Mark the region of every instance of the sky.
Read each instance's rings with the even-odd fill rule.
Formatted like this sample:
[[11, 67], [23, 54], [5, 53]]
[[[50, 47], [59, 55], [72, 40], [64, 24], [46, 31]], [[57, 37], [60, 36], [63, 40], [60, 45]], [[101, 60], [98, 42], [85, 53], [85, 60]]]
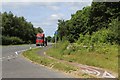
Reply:
[[[58, 19], [62, 19], [67, 20], [71, 18], [71, 14], [75, 14], [77, 10], [81, 10], [82, 8], [86, 6], [90, 6], [92, 1], [78, 2], [31, 2], [29, 1], [25, 2], [21, 1], [23, 2], [2, 2], [2, 12], [7, 12], [11, 11], [14, 15], [19, 16], [24, 16], [24, 17], [27, 21], [32, 23], [34, 27], [41, 27], [43, 30], [46, 36], [53, 36], [58, 27]], [[27, 0], [23, 0], [25, 1]]]

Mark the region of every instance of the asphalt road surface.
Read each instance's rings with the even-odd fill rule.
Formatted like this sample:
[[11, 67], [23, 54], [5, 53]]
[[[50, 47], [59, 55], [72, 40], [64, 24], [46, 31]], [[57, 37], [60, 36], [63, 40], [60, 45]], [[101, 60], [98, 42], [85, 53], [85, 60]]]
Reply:
[[[2, 57], [0, 57], [0, 61], [2, 62], [2, 78], [73, 78], [73, 77], [64, 73], [57, 71], [55, 71], [51, 69], [46, 68], [46, 67], [31, 63], [31, 62], [25, 59], [20, 55], [18, 55], [22, 53], [20, 52], [30, 48], [31, 46], [31, 48], [35, 48], [36, 47], [35, 44], [33, 45], [23, 45], [19, 46], [21, 45], [13, 46], [3, 46], [2, 49]], [[42, 48], [44, 49], [47, 47]]]

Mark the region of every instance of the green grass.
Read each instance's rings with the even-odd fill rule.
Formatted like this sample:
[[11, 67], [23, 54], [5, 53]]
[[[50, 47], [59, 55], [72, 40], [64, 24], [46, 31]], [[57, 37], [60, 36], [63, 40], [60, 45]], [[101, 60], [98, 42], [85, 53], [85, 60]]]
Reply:
[[[117, 45], [103, 44], [98, 44], [94, 45], [94, 50], [91, 50], [88, 46], [88, 48], [81, 47], [84, 45], [72, 44], [72, 47], [69, 49], [65, 49], [68, 47], [66, 46], [63, 45], [68, 44], [67, 42], [62, 42], [64, 43], [60, 43], [56, 44], [58, 45], [55, 49], [54, 47], [50, 49], [47, 51], [47, 55], [51, 56], [58, 59], [62, 59], [70, 62], [76, 62], [82, 64], [91, 65], [89, 66], [94, 66], [102, 68], [118, 73], [118, 47]], [[64, 50], [62, 47], [64, 46]]]
[[62, 63], [61, 62], [59, 63], [60, 62], [57, 63], [52, 67], [59, 70], [65, 71], [70, 73], [70, 72], [78, 70], [75, 68], [72, 68], [74, 67], [68, 64]]
[[39, 55], [35, 53], [39, 50], [41, 49], [39, 48], [35, 48], [37, 49], [33, 49], [23, 52], [23, 56], [27, 58], [36, 63], [41, 64], [45, 66], [51, 67], [61, 71], [68, 72], [76, 71], [77, 69], [77, 68], [71, 65], [69, 65], [65, 63], [59, 62], [53, 59], [51, 59], [39, 56]]

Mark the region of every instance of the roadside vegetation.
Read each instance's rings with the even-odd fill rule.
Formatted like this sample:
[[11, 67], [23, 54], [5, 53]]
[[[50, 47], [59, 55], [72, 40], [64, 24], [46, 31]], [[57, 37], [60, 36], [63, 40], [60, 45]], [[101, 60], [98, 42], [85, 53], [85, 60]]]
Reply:
[[104, 69], [118, 73], [118, 46], [116, 45], [112, 45], [103, 43], [97, 44], [95, 45], [94, 43], [94, 48], [90, 47], [90, 45], [86, 45], [75, 43], [72, 44], [67, 42], [59, 42], [61, 43], [57, 43], [56, 48], [54, 44], [54, 47], [46, 51], [48, 52], [46, 52], [47, 54], [48, 55], [57, 59], [64, 60], [70, 62], [76, 62], [82, 64], [93, 66], [99, 67], [100, 68], [104, 68]]
[[47, 51], [47, 55], [48, 55], [55, 58], [65, 60], [71, 62], [76, 62], [82, 64], [91, 65], [89, 66], [94, 66], [102, 68], [118, 73], [118, 58], [119, 54], [118, 53], [118, 49], [120, 42], [120, 36], [119, 38], [120, 30], [120, 7], [120, 2], [92, 2], [91, 6], [84, 7], [82, 10], [78, 10], [76, 13], [71, 15], [71, 19], [69, 20], [58, 20], [58, 35], [55, 35], [58, 39], [57, 45]]
[[36, 34], [39, 33], [43, 32], [43, 31], [40, 27], [36, 28], [32, 26], [34, 25], [30, 22], [26, 22], [28, 21], [23, 17], [24, 16], [18, 17], [11, 12], [7, 13], [8, 12], [2, 12], [4, 13], [0, 13], [1, 20], [0, 21], [3, 23], [1, 24], [0, 25], [1, 29], [0, 30], [2, 29], [2, 34], [0, 34], [0, 36], [2, 40], [2, 45], [9, 45], [24, 44], [35, 43]]
[[50, 68], [60, 71], [73, 75], [78, 78], [78, 77], [83, 78], [95, 78], [95, 76], [91, 75], [89, 75], [85, 73], [80, 72], [80, 68], [77, 67], [73, 65], [69, 64], [68, 63], [59, 61], [59, 59], [51, 58], [40, 56], [37, 54], [36, 53], [42, 48], [35, 48], [37, 49], [33, 49], [23, 52], [23, 54], [22, 55], [26, 58], [28, 59], [33, 63], [42, 65], [47, 67]]
[[53, 59], [48, 58], [40, 56], [37, 54], [35, 53], [41, 49], [39, 48], [36, 49], [33, 49], [23, 52], [23, 56], [27, 58], [33, 62], [34, 63], [42, 64], [42, 65], [52, 68], [62, 71], [67, 72], [65, 73], [70, 73], [76, 71], [77, 69], [77, 68], [71, 65], [60, 62]]

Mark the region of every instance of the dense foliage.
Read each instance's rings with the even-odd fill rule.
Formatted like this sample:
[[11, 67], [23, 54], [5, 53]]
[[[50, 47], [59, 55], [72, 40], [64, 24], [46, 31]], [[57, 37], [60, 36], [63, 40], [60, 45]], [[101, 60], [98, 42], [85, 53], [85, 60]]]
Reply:
[[3, 34], [2, 39], [2, 43], [3, 45], [14, 44], [29, 43], [34, 43], [35, 41], [36, 35], [39, 31], [40, 33], [44, 31], [39, 27], [38, 28], [34, 28], [31, 22], [27, 22], [27, 20], [23, 17], [18, 17], [13, 15], [13, 13], [9, 12], [10, 13], [5, 12], [3, 13], [2, 14], [2, 36]]
[[[55, 45], [55, 49], [54, 47], [48, 50], [47, 53], [48, 55], [58, 59], [67, 61], [72, 62], [76, 62], [78, 63], [87, 65], [100, 67], [114, 72], [118, 73], [118, 56], [119, 58], [118, 50], [120, 49], [118, 49], [120, 42], [120, 35], [119, 37], [120, 31], [120, 2], [93, 2], [91, 6], [86, 7], [81, 10], [79, 10], [74, 14], [71, 15], [71, 19], [69, 20], [58, 20], [58, 35], [60, 42]], [[65, 41], [66, 40], [68, 41]], [[120, 68], [119, 69], [120, 71]]]
[[[81, 10], [79, 10], [74, 14], [71, 15], [71, 19], [69, 20], [58, 20], [58, 35], [60, 40], [62, 40], [66, 39], [71, 42], [73, 42], [77, 41], [79, 37], [82, 37], [78, 34], [82, 34], [84, 35], [86, 34], [91, 35], [97, 31], [101, 30], [101, 29], [105, 30], [103, 29], [111, 30], [111, 34], [109, 34], [110, 42], [120, 43], [119, 40], [120, 42], [119, 34], [120, 18], [120, 2], [93, 2], [91, 6], [85, 7]], [[106, 38], [108, 38], [107, 36]]]

